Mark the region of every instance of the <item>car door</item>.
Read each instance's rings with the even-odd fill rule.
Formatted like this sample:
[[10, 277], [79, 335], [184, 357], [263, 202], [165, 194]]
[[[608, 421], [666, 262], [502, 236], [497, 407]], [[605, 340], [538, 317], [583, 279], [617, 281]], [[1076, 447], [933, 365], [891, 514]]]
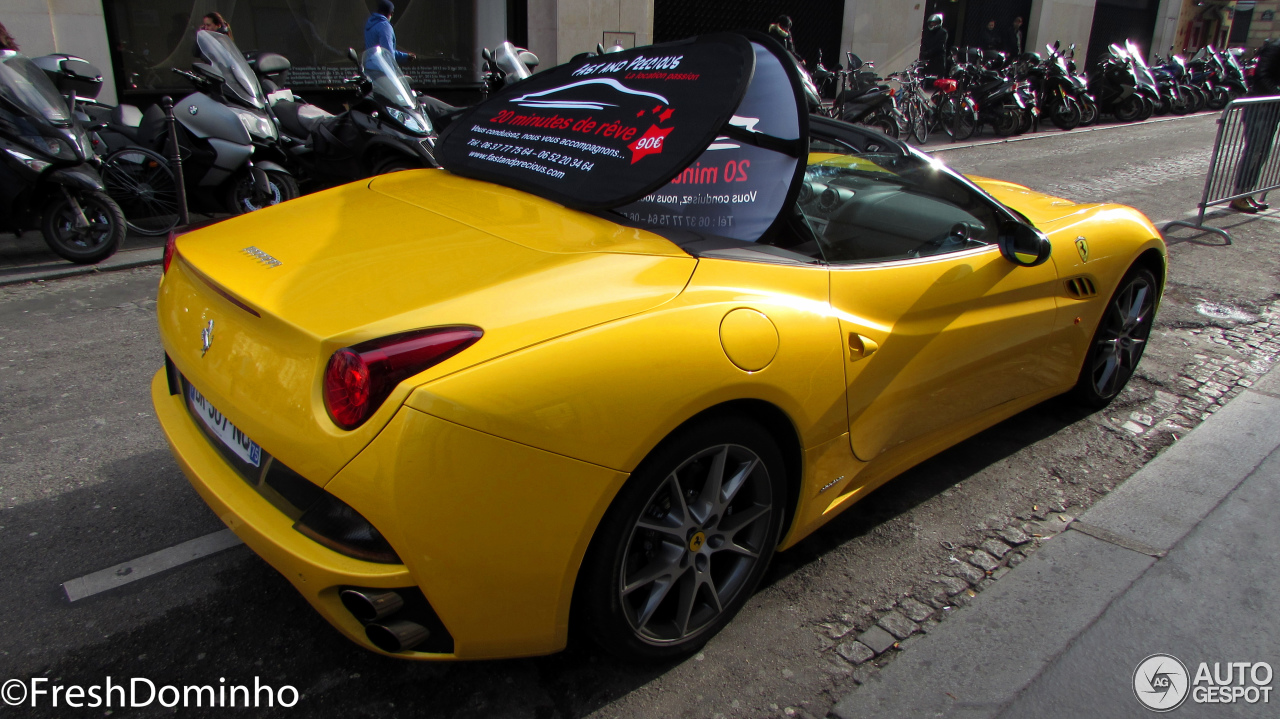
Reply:
[[979, 190], [923, 156], [897, 151], [855, 152], [814, 145], [835, 152], [811, 155], [799, 208], [818, 239], [830, 268], [831, 305], [839, 317], [846, 359], [847, 399], [852, 449], [859, 459], [869, 461], [890, 448], [953, 427], [988, 409], [1041, 389], [1032, 371], [1041, 354], [1056, 311], [1054, 292], [1058, 278], [1051, 261], [1034, 267], [1018, 266], [1004, 258], [997, 244], [998, 226], [1014, 217]]

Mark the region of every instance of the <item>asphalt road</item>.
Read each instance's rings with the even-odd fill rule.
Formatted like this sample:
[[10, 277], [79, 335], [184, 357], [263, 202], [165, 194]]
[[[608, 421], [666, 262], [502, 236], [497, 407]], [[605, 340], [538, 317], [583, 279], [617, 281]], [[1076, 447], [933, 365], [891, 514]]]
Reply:
[[[1088, 506], [1173, 440], [1168, 434], [1133, 434], [1118, 427], [1159, 392], [1179, 394], [1177, 379], [1191, 371], [1196, 358], [1234, 351], [1205, 339], [1200, 329], [1268, 319], [1280, 292], [1280, 218], [1223, 216], [1215, 224], [1234, 227], [1235, 244], [1226, 247], [1214, 236], [1179, 230], [1171, 238], [1171, 282], [1140, 375], [1112, 408], [1092, 416], [1059, 401], [1045, 403], [937, 457], [885, 486], [802, 544], [778, 557], [763, 587], [731, 625], [694, 659], [662, 666], [624, 666], [582, 642], [557, 656], [504, 662], [420, 664], [388, 660], [351, 645], [319, 618], [274, 571], [241, 546], [71, 604], [61, 583], [222, 529], [171, 460], [149, 406], [148, 383], [161, 362], [152, 302], [160, 270], [147, 268], [0, 289], [0, 577], [0, 680], [44, 676], [53, 684], [91, 685], [143, 676], [158, 684], [290, 684], [302, 695], [294, 709], [259, 710], [253, 715], [503, 717], [782, 716], [789, 708], [821, 717], [853, 682], [818, 624], [841, 614], [863, 616], [943, 570], [952, 547], [971, 541], [987, 526], [1050, 504]], [[938, 156], [964, 172], [1015, 181], [1073, 199], [1132, 203], [1156, 220], [1174, 219], [1195, 209], [1214, 132], [1214, 117], [1207, 117], [946, 152]], [[7, 710], [6, 716], [96, 714], [104, 710]], [[170, 712], [155, 706], [125, 714]]]

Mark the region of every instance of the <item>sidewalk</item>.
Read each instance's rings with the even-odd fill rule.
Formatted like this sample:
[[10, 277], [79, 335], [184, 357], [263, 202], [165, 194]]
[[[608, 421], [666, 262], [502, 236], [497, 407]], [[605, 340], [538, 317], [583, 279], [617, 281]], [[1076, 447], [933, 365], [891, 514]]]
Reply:
[[166, 236], [150, 237], [128, 234], [115, 254], [97, 265], [79, 265], [63, 259], [51, 251], [39, 231], [29, 231], [20, 236], [9, 233], [0, 233], [0, 286], [38, 280], [47, 280], [95, 272], [123, 269], [161, 263]]
[[[1187, 667], [1187, 679], [1174, 678], [1170, 694], [1190, 694], [1173, 713], [1185, 716], [1277, 716], [1280, 694], [1263, 703], [1255, 691], [1255, 703], [1200, 704], [1207, 682], [1194, 682], [1201, 661], [1213, 672], [1215, 662], [1263, 662], [1280, 669], [1280, 632], [1274, 618], [1280, 611], [1280, 535], [1274, 518], [1280, 515], [1280, 370], [1272, 372], [1134, 475], [1072, 523], [1069, 528], [844, 699], [832, 711], [842, 719], [916, 717], [1151, 717], [1135, 693], [1135, 684], [1172, 665], [1137, 673], [1138, 665], [1153, 654], [1170, 654]], [[1260, 670], [1263, 686], [1280, 687], [1280, 679]]]

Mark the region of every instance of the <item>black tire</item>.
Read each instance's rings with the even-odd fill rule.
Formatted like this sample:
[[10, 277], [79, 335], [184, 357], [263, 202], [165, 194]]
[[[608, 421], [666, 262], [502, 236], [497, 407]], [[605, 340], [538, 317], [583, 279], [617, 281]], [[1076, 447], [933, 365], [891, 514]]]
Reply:
[[1195, 113], [1203, 111], [1207, 104], [1207, 96], [1201, 88], [1185, 84], [1182, 88], [1187, 98], [1191, 113]]
[[1104, 408], [1123, 390], [1139, 363], [1151, 331], [1158, 300], [1159, 288], [1155, 275], [1146, 267], [1134, 266], [1124, 276], [1110, 299], [1093, 335], [1073, 394], [1080, 403], [1093, 408]]
[[1099, 113], [1096, 103], [1089, 99], [1081, 101], [1081, 109], [1082, 113], [1080, 126], [1090, 126], [1097, 122]]
[[[694, 653], [725, 626], [750, 597], [766, 570], [778, 542], [786, 500], [785, 463], [771, 434], [744, 418], [726, 415], [695, 424], [668, 438], [643, 461], [613, 501], [591, 543], [576, 587], [574, 616], [582, 621], [575, 627], [610, 652], [625, 659], [649, 661], [674, 658]], [[719, 461], [719, 489], [708, 489]], [[732, 496], [724, 500], [726, 485], [733, 485]]]
[[863, 120], [862, 124], [872, 128], [893, 139], [899, 139], [901, 132], [899, 124], [892, 115], [882, 112], [876, 112]]
[[144, 148], [128, 147], [112, 152], [103, 160], [100, 172], [107, 192], [124, 213], [129, 230], [144, 236], [163, 236], [179, 222], [176, 178], [166, 158], [155, 152]]
[[1008, 107], [999, 109], [992, 121], [992, 127], [995, 134], [1001, 137], [1010, 137], [1017, 133], [1018, 129], [1021, 125], [1020, 111]]
[[122, 209], [104, 192], [78, 190], [69, 192], [80, 207], [89, 223], [87, 227], [77, 228], [78, 216], [66, 194], [59, 190], [47, 206], [42, 218], [41, 229], [46, 242], [52, 250], [62, 258], [78, 264], [95, 264], [104, 260], [115, 252], [126, 235], [126, 224]]
[[1132, 122], [1138, 119], [1144, 110], [1143, 103], [1141, 96], [1135, 94], [1114, 106], [1113, 113], [1117, 121], [1122, 122]]
[[1083, 112], [1079, 104], [1073, 98], [1067, 97], [1060, 102], [1053, 105], [1048, 112], [1051, 122], [1061, 130], [1068, 131], [1076, 128], [1082, 123]]
[[236, 215], [244, 214], [264, 207], [276, 205], [300, 196], [300, 189], [295, 179], [289, 174], [268, 169], [265, 173], [267, 177], [270, 193], [265, 202], [261, 202], [254, 197], [252, 176], [246, 172], [231, 183], [227, 191], [226, 204], [228, 211]]
[[1180, 89], [1177, 95], [1170, 98], [1169, 105], [1169, 109], [1172, 114], [1178, 116], [1185, 115], [1192, 111], [1192, 101], [1189, 93], [1184, 92]]
[[1138, 122], [1145, 122], [1155, 113], [1156, 103], [1149, 98], [1144, 96], [1142, 99], [1142, 109], [1137, 119]]
[[1172, 101], [1170, 97], [1162, 94], [1159, 100], [1155, 105], [1153, 114], [1156, 116], [1163, 116], [1170, 113], [1172, 110]]
[[1209, 109], [1217, 111], [1222, 109], [1229, 103], [1230, 97], [1229, 92], [1224, 88], [1216, 87], [1211, 89], [1206, 93], [1208, 98], [1206, 104]]
[[945, 132], [955, 141], [964, 141], [973, 136], [979, 123], [976, 112], [970, 104], [956, 97], [950, 97], [945, 99], [939, 109], [940, 118]]
[[1017, 112], [1019, 120], [1019, 125], [1015, 135], [1021, 135], [1032, 129], [1035, 119], [1034, 115], [1030, 109], [1024, 109]]

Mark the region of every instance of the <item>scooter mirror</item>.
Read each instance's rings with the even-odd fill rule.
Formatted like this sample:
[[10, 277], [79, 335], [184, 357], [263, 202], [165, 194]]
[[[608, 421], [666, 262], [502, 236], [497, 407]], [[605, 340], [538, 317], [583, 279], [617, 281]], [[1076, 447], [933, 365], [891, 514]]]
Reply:
[[602, 43], [597, 43], [596, 48], [596, 52], [597, 56], [605, 54], [605, 49]]
[[1053, 48], [1055, 51], [1060, 49], [1060, 41], [1056, 40], [1055, 41], [1053, 45]]
[[349, 47], [348, 49], [347, 56], [350, 61], [359, 66], [359, 58], [357, 54], [354, 49]]
[[487, 62], [492, 62], [492, 53], [488, 47], [482, 49], [482, 58]]

